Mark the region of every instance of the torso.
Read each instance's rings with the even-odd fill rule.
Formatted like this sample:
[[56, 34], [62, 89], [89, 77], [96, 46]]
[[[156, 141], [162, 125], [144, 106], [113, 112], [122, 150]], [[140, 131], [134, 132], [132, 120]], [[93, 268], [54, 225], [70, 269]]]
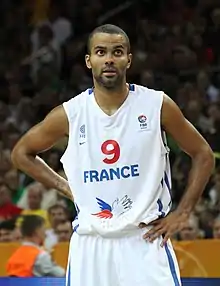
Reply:
[[140, 221], [150, 221], [166, 214], [170, 207], [170, 195], [168, 191], [170, 187], [169, 166], [167, 154], [167, 150], [164, 146], [161, 136], [160, 121], [160, 113], [164, 94], [136, 85], [131, 85], [129, 95], [117, 111], [111, 117], [102, 111], [96, 102], [92, 88], [86, 91], [64, 105], [69, 121], [69, 141], [67, 149], [62, 159], [63, 165], [78, 208], [80, 212], [78, 218], [79, 226], [77, 233], [98, 233], [102, 235], [107, 235], [122, 232], [126, 232], [136, 227]]

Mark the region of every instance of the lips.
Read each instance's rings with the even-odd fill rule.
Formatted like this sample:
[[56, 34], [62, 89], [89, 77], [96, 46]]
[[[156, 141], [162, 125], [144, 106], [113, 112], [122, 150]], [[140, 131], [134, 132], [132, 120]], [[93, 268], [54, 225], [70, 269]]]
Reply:
[[116, 69], [105, 69], [105, 71], [104, 69], [102, 73], [107, 76], [112, 76], [116, 74], [117, 73]]

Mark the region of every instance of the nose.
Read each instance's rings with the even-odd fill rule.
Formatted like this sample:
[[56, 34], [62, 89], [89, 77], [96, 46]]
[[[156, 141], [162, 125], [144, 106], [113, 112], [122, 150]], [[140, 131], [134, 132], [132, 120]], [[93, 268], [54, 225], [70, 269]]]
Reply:
[[112, 55], [111, 54], [106, 56], [105, 65], [113, 65], [114, 63], [114, 61]]

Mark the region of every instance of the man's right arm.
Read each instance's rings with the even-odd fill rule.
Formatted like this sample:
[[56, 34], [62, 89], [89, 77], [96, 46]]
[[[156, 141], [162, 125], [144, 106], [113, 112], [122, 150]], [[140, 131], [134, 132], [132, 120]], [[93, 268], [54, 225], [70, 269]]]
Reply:
[[54, 277], [64, 277], [65, 275], [65, 271], [64, 269], [53, 262], [49, 253], [45, 252], [44, 252], [39, 255], [38, 256], [34, 264], [33, 271], [34, 276], [37, 277], [47, 277], [45, 276]]
[[73, 201], [73, 198], [67, 180], [66, 180], [55, 172], [39, 157], [37, 155], [51, 148], [55, 144], [62, 138], [67, 135], [68, 135], [69, 129], [68, 119], [63, 106], [58, 106], [49, 113], [44, 120], [29, 130], [18, 142], [14, 148], [12, 152], [11, 157], [13, 163], [15, 167], [19, 169], [34, 179], [40, 182], [47, 187], [56, 189], [63, 195], [67, 197]]

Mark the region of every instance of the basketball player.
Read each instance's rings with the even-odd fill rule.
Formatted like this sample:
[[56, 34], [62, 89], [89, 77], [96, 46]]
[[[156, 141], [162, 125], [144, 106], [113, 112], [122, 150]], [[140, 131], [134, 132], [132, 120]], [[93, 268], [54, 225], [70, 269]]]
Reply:
[[[177, 262], [169, 238], [184, 225], [203, 190], [209, 178], [214, 166], [213, 154], [208, 144], [189, 122], [185, 119], [176, 104], [165, 94], [142, 86], [126, 83], [126, 71], [130, 67], [132, 59], [129, 40], [124, 31], [114, 25], [105, 25], [95, 29], [91, 34], [88, 41], [88, 53], [85, 58], [87, 67], [92, 71], [94, 86], [51, 111], [45, 119], [24, 135], [13, 150], [12, 157], [15, 166], [48, 187], [57, 189], [63, 194], [74, 199], [78, 213], [78, 217], [73, 224], [74, 232], [70, 244], [67, 278], [67, 286], [174, 286], [181, 285]], [[170, 134], [182, 149], [192, 157], [192, 167], [189, 177], [186, 191], [177, 209], [171, 213], [171, 181], [167, 148], [164, 131]], [[47, 166], [37, 155], [53, 146], [63, 136], [69, 136], [68, 146], [61, 160], [69, 182], [62, 178]]]

